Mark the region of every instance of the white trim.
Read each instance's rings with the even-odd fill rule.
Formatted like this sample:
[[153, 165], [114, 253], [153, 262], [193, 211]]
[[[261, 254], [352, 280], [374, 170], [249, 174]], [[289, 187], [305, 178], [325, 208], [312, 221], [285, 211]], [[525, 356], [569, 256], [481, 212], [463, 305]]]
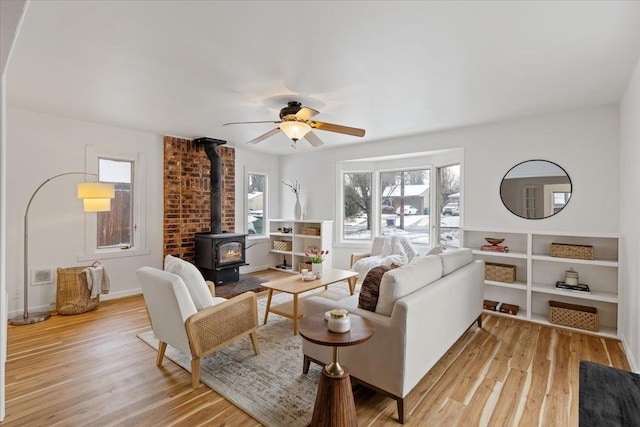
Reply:
[[[269, 188], [270, 179], [269, 172], [255, 171], [246, 167], [244, 169], [244, 174], [243, 185], [241, 189], [243, 196], [242, 206], [244, 231], [250, 240], [257, 240], [263, 238], [268, 240], [268, 236], [269, 202], [270, 195]], [[263, 203], [263, 233], [251, 235], [248, 232], [248, 179], [249, 175], [259, 175], [264, 176]]]
[[133, 175], [133, 222], [134, 226], [132, 235], [133, 243], [130, 249], [109, 248], [97, 249], [97, 213], [85, 213], [85, 243], [84, 254], [78, 255], [77, 259], [82, 262], [93, 260], [119, 258], [132, 256], [149, 255], [151, 250], [147, 247], [146, 233], [146, 153], [142, 152], [127, 155], [98, 152], [94, 145], [87, 145], [85, 157], [86, 165], [86, 172], [98, 174], [98, 158], [105, 158], [132, 162], [134, 166]]

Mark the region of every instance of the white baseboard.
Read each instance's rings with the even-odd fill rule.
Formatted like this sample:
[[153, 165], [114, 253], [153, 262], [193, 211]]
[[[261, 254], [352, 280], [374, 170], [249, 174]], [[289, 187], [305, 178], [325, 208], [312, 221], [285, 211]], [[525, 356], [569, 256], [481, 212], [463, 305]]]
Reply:
[[252, 273], [260, 271], [268, 270], [268, 266], [266, 265], [262, 265], [264, 266], [246, 267], [242, 267], [240, 268], [240, 272], [241, 274], [245, 274]]
[[624, 336], [621, 336], [621, 341], [623, 349], [632, 371], [640, 374], [640, 369], [639, 371], [638, 366], [636, 363], [635, 355], [630, 352], [628, 347], [626, 343], [626, 340]]
[[[136, 295], [142, 294], [141, 288], [137, 288], [133, 289], [130, 289], [123, 291], [100, 295], [100, 300], [103, 301], [126, 297]], [[38, 312], [49, 311], [55, 311], [55, 302], [48, 305], [44, 305], [32, 307], [29, 308], [29, 311], [34, 313]], [[13, 310], [8, 312], [8, 319], [15, 317], [21, 316], [23, 313], [23, 309], [19, 309], [17, 310]]]

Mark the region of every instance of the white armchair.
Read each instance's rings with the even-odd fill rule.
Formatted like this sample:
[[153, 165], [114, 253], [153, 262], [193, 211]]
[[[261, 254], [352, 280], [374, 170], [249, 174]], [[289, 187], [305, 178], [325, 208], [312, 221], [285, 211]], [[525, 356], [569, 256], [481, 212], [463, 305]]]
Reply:
[[216, 298], [216, 304], [198, 312], [183, 280], [177, 275], [150, 267], [143, 267], [137, 271], [154, 334], [160, 343], [156, 363], [159, 367], [162, 363], [167, 344], [191, 356], [192, 387], [196, 389], [199, 385], [200, 359], [209, 355], [240, 337], [246, 335], [250, 336], [255, 354], [259, 354], [259, 348], [255, 331], [258, 327], [257, 302], [254, 292], [247, 292], [228, 300]]

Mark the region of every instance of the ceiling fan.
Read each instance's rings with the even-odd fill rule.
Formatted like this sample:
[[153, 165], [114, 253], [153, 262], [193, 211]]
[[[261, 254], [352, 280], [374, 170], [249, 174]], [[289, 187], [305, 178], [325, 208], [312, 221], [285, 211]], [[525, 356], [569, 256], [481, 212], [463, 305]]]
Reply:
[[293, 148], [299, 139], [304, 138], [314, 147], [319, 147], [325, 143], [311, 130], [314, 129], [339, 133], [361, 137], [365, 135], [365, 130], [361, 129], [312, 120], [310, 118], [320, 113], [313, 109], [302, 106], [298, 101], [290, 101], [287, 106], [281, 109], [279, 115], [280, 121], [262, 121], [226, 123], [222, 126], [240, 124], [269, 123], [279, 123], [278, 127], [246, 143], [251, 144], [256, 144], [282, 131], [293, 141]]

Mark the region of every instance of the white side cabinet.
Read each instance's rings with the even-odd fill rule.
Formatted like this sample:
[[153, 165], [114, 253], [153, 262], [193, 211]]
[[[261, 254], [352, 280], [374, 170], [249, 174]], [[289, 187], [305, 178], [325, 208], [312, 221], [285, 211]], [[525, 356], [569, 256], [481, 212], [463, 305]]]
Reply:
[[[485, 280], [485, 299], [518, 305], [520, 309], [517, 317], [538, 323], [561, 327], [548, 321], [549, 300], [596, 307], [600, 318], [600, 332], [593, 332], [580, 329], [574, 329], [581, 332], [617, 338], [621, 317], [619, 306], [620, 265], [621, 241], [619, 235], [611, 233], [578, 233], [528, 232], [488, 228], [464, 227], [463, 232], [463, 246], [472, 249], [475, 258], [495, 263], [516, 265], [516, 282], [508, 283]], [[550, 256], [551, 243], [561, 243], [594, 246], [595, 260], [588, 260], [554, 257]], [[571, 268], [579, 272], [579, 282], [589, 285], [590, 294], [555, 289], [556, 281], [564, 281], [564, 273]], [[502, 245], [509, 247], [508, 253], [483, 251], [479, 248], [486, 243], [485, 237], [504, 238]], [[492, 311], [487, 312], [496, 315], [503, 315]]]
[[[269, 221], [269, 268], [294, 273], [299, 273], [299, 264], [310, 260], [304, 254], [310, 248], [330, 251], [323, 263], [324, 268], [332, 268], [332, 232], [333, 221], [327, 220], [296, 220], [274, 219]], [[319, 235], [314, 235], [313, 230], [319, 230]], [[285, 233], [282, 229], [289, 229], [292, 231]], [[289, 244], [280, 242], [291, 242]]]

